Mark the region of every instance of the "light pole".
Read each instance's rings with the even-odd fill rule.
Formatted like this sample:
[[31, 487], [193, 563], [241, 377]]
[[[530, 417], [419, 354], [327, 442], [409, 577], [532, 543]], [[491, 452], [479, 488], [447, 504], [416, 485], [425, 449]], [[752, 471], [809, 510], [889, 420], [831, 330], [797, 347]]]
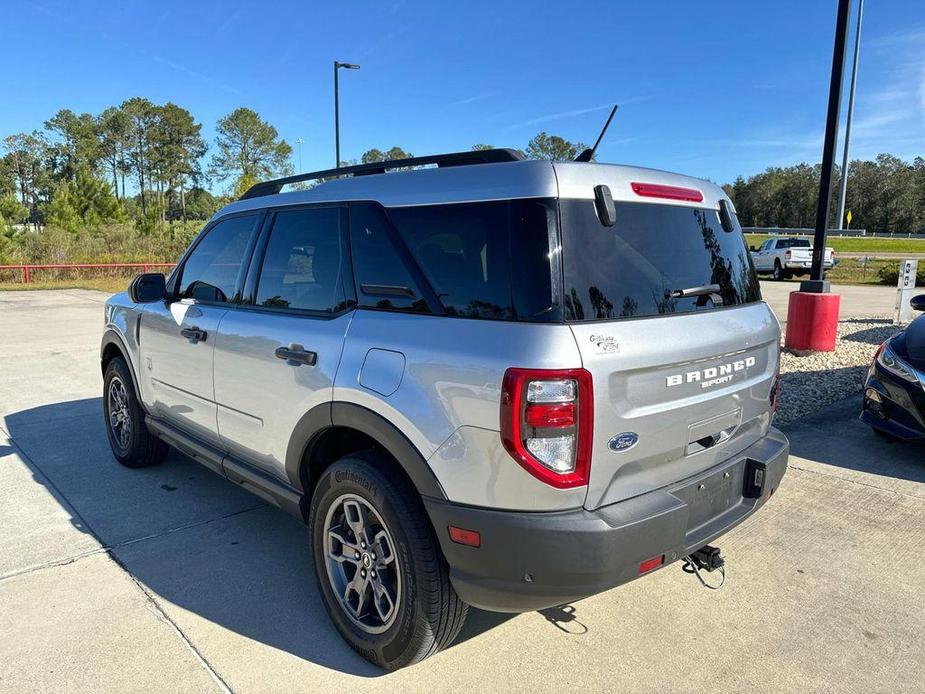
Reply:
[[334, 60], [334, 90], [335, 112], [335, 151], [336, 155], [335, 168], [340, 168], [339, 138], [339, 97], [338, 72], [340, 68], [355, 70], [360, 69], [360, 65], [341, 62]]
[[300, 137], [296, 140], [298, 147], [298, 155], [299, 173], [302, 173], [303, 170], [302, 165], [302, 145], [304, 142], [304, 138]]
[[800, 291], [826, 293], [830, 290], [828, 283], [824, 281], [824, 269], [823, 265], [832, 191], [832, 181], [842, 86], [851, 0], [839, 0], [829, 93], [827, 120], [826, 124], [820, 185], [816, 212], [813, 255], [810, 279], [802, 282]]
[[841, 176], [839, 202], [839, 229], [845, 229], [846, 193], [849, 162], [849, 156], [850, 136], [853, 116], [860, 43], [864, 0], [859, 0], [857, 21], [849, 97]]

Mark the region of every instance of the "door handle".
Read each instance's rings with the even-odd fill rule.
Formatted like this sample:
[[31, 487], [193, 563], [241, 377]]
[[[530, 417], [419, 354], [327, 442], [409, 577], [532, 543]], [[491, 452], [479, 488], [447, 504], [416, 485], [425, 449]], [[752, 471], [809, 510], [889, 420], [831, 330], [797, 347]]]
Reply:
[[315, 365], [317, 361], [317, 354], [311, 351], [305, 350], [302, 345], [294, 344], [289, 347], [282, 346], [275, 349], [275, 356], [280, 359], [287, 361], [287, 363], [304, 364], [311, 366]]
[[180, 334], [188, 339], [192, 342], [206, 341], [207, 337], [207, 332], [195, 326], [188, 328], [184, 328], [180, 330]]

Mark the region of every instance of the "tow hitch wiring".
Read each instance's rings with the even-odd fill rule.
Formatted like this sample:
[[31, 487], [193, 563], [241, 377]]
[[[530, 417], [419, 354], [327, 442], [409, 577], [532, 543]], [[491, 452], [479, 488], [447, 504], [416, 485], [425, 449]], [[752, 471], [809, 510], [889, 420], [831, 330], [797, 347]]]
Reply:
[[[699, 582], [705, 587], [711, 590], [717, 590], [723, 587], [725, 580], [725, 562], [718, 548], [707, 545], [692, 553], [683, 557], [684, 561], [682, 568], [684, 572], [695, 575]], [[701, 573], [701, 569], [709, 573], [717, 570], [721, 577], [718, 583], [714, 585], [705, 580]]]

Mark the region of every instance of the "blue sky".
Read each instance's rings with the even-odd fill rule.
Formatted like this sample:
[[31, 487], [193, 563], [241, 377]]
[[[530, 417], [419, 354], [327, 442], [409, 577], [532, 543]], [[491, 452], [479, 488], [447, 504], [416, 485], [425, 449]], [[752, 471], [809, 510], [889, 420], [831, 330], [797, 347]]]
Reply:
[[[344, 2], [124, 1], [27, 0], [6, 6], [0, 35], [5, 63], [0, 135], [37, 128], [60, 107], [95, 113], [137, 94], [161, 103], [169, 100], [189, 109], [203, 126], [203, 135], [211, 142], [216, 120], [240, 105], [254, 108], [292, 144], [301, 136], [304, 170], [333, 165], [332, 60], [360, 62], [362, 70], [341, 73], [341, 158], [355, 158], [368, 148], [398, 145], [415, 154], [467, 149], [474, 143], [521, 147], [540, 130], [591, 143], [614, 101], [622, 106], [597, 159], [664, 168], [725, 182], [770, 166], [820, 160], [835, 18], [836, 0], [671, 2], [417, 2], [397, 0]], [[908, 158], [925, 154], [925, 6], [921, 0], [868, 0], [865, 11], [852, 156], [867, 158], [886, 151]]]

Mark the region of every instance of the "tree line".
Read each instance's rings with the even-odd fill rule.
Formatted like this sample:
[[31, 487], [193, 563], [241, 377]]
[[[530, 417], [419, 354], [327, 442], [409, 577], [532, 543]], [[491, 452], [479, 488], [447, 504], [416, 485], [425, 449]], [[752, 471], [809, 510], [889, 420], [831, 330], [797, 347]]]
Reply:
[[[911, 163], [889, 154], [880, 154], [873, 161], [857, 160], [849, 164], [845, 210], [852, 213], [851, 228], [880, 232], [905, 233], [925, 233], [925, 157], [916, 157]], [[741, 225], [756, 227], [809, 228], [814, 227], [821, 166], [803, 163], [787, 167], [772, 167], [747, 179], [740, 176], [733, 183], [723, 186], [735, 205]], [[829, 227], [838, 228], [838, 195], [841, 173], [836, 171]]]
[[[96, 115], [63, 109], [44, 122], [42, 128], [6, 136], [0, 145], [0, 227], [9, 238], [26, 223], [37, 228], [47, 225], [73, 232], [110, 223], [131, 222], [144, 234], [169, 222], [208, 218], [222, 205], [258, 181], [292, 174], [292, 146], [281, 137], [275, 127], [250, 108], [239, 107], [218, 121], [211, 156], [207, 158], [208, 146], [201, 134], [202, 126], [188, 110], [171, 102], [156, 104], [143, 97], [133, 97]], [[524, 153], [532, 158], [571, 159], [586, 146], [542, 132], [529, 142]], [[364, 163], [413, 157], [400, 146], [385, 150], [369, 149], [357, 160]], [[224, 184], [226, 193], [215, 196], [208, 190], [211, 184]], [[472, 149], [489, 148], [481, 143]]]

